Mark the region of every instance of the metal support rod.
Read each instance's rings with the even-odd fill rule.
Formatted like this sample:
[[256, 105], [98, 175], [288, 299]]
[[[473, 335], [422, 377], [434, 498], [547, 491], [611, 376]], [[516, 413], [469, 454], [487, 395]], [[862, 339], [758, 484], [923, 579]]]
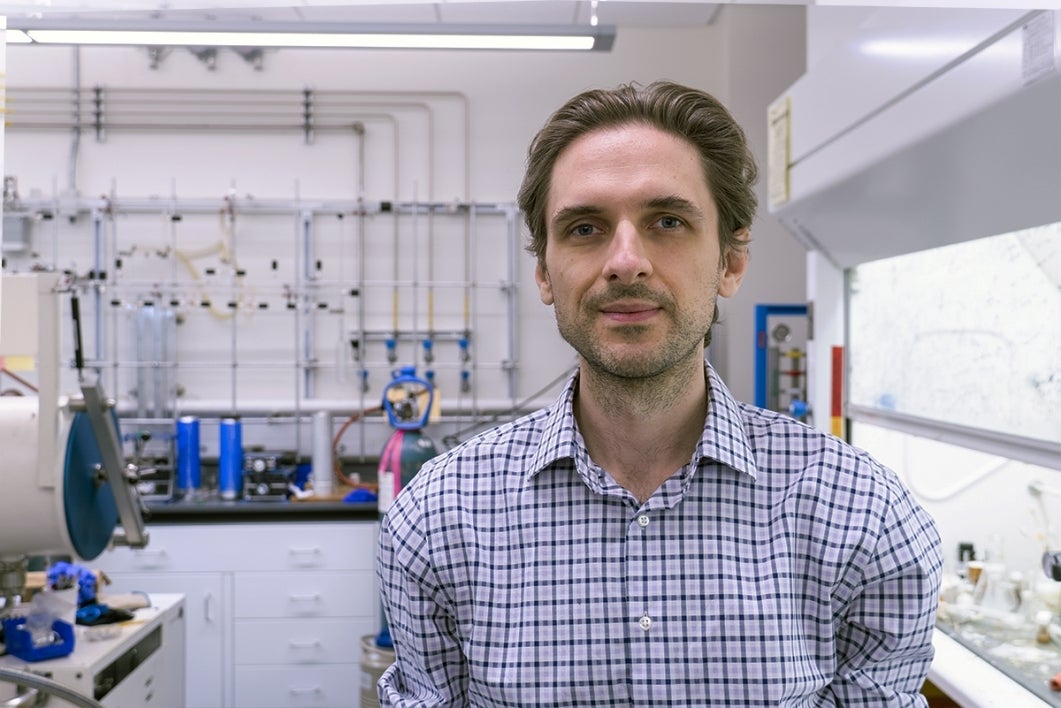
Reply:
[[508, 325], [508, 344], [509, 362], [508, 380], [509, 396], [514, 403], [517, 399], [516, 386], [516, 373], [518, 358], [517, 323], [518, 309], [518, 292], [517, 288], [519, 263], [518, 258], [519, 232], [518, 212], [513, 206], [507, 213], [508, 235], [507, 243], [508, 261], [508, 277], [509, 287], [507, 291]]
[[[232, 270], [231, 277], [233, 292], [232, 299], [238, 306], [238, 289], [236, 234], [236, 213], [233, 201], [229, 199], [225, 209], [220, 216], [223, 230], [222, 241], [227, 234], [228, 244], [229, 265]], [[231, 313], [231, 403], [233, 411], [237, 408], [238, 395], [238, 308], [232, 308]]]
[[81, 386], [87, 416], [98, 445], [102, 464], [107, 476], [122, 525], [123, 535], [118, 538], [131, 547], [140, 548], [147, 546], [148, 538], [140, 511], [136, 489], [125, 474], [125, 465], [121, 446], [111, 410], [114, 406], [113, 402], [106, 401], [98, 380]]
[[[103, 292], [100, 283], [104, 283], [109, 287], [115, 285], [117, 274], [107, 266], [108, 256], [114, 250], [109, 248], [106, 236], [115, 237], [116, 226], [112, 221], [110, 233], [106, 233], [106, 224], [105, 217], [108, 212], [104, 203], [101, 207], [93, 210], [92, 215], [94, 255], [92, 299], [93, 307], [93, 345], [94, 359], [98, 361], [104, 359], [104, 343], [105, 337], [103, 311]], [[112, 384], [116, 391], [118, 383], [118, 371], [116, 367], [112, 371]], [[102, 375], [102, 369], [96, 367], [97, 375]], [[115, 338], [117, 329], [116, 322], [113, 327]]]
[[78, 194], [77, 181], [77, 168], [80, 148], [81, 124], [80, 102], [79, 98], [81, 74], [80, 57], [81, 47], [75, 46], [72, 51], [73, 116], [74, 125], [71, 129], [71, 141], [67, 188], [68, 193], [74, 195]]
[[301, 336], [304, 304], [300, 295], [302, 279], [301, 262], [304, 258], [300, 221], [296, 220], [293, 225], [293, 251], [294, 267], [293, 271], [294, 287], [292, 292], [287, 293], [288, 301], [288, 306], [292, 308], [293, 317], [291, 338], [294, 354], [291, 364], [293, 402], [301, 409], [302, 396], [301, 341]]
[[[306, 309], [306, 320], [304, 324], [304, 330], [301, 334], [302, 350], [300, 358], [302, 363], [302, 397], [311, 398], [315, 396], [312, 366], [316, 358], [315, 353], [316, 337], [315, 318], [311, 304], [312, 297], [307, 297], [304, 302]], [[317, 294], [315, 267], [316, 263], [313, 236], [312, 214], [308, 212], [303, 212], [300, 216], [300, 231], [299, 235], [303, 256], [303, 269], [302, 276], [304, 289], [308, 296]]]
[[472, 322], [478, 321], [478, 271], [477, 267], [478, 221], [479, 208], [473, 204], [469, 210], [467, 225], [465, 276], [464, 311], [464, 336], [467, 341], [469, 359], [467, 363], [470, 377], [469, 388], [472, 395], [472, 410], [478, 410], [478, 389], [475, 376], [477, 369], [477, 360], [471, 351], [471, 342]]

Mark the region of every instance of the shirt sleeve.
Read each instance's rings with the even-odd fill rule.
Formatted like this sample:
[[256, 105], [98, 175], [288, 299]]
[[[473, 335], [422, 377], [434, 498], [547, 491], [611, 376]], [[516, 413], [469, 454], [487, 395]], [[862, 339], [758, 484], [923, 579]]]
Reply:
[[429, 560], [431, 556], [429, 538], [417, 501], [412, 494], [401, 494], [382, 520], [378, 548], [377, 571], [383, 603], [396, 653], [396, 662], [385, 671], [378, 684], [378, 693], [381, 706], [429, 708], [466, 706], [467, 668], [459, 643], [449, 601]]
[[863, 571], [861, 586], [846, 606], [838, 624], [836, 669], [830, 689], [837, 706], [927, 706], [927, 700], [919, 693], [934, 655], [932, 642], [942, 571], [941, 542], [933, 520], [910, 496], [894, 476], [890, 476], [890, 491], [874, 554]]

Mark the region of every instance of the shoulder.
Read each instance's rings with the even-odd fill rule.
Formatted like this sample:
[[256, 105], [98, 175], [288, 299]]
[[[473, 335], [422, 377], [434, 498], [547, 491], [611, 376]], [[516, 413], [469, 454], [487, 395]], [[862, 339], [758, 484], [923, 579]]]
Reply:
[[751, 449], [760, 467], [787, 469], [805, 467], [818, 467], [843, 472], [856, 472], [875, 473], [886, 469], [869, 454], [832, 435], [783, 414], [742, 403], [738, 403], [744, 429]]
[[398, 496], [396, 504], [404, 499], [406, 505], [415, 502], [426, 511], [439, 504], [451, 506], [460, 499], [473, 499], [483, 494], [495, 493], [516, 484], [528, 474], [531, 459], [542, 442], [548, 410], [540, 410], [481, 433], [431, 459], [423, 465], [412, 481]]
[[895, 473], [868, 453], [844, 441], [785, 415], [741, 403], [739, 407], [745, 431], [760, 474], [759, 482], [786, 489], [788, 493], [816, 499], [828, 512], [845, 511], [868, 522], [872, 516], [881, 525], [893, 504], [900, 501], [913, 504], [910, 493]]
[[759, 475], [755, 484], [769, 489], [775, 501], [813, 548], [812, 555], [822, 558], [847, 557], [860, 582], [868, 582], [899, 572], [904, 568], [917, 568], [927, 577], [937, 576], [940, 566], [940, 538], [935, 523], [895, 472], [864, 451], [842, 440], [781, 414], [741, 404], [741, 412], [749, 442], [756, 459]]

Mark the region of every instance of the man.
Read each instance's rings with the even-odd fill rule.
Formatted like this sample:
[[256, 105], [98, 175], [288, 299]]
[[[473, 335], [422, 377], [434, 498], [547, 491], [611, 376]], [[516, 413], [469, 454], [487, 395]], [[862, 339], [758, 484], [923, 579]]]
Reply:
[[519, 200], [530, 230], [541, 300], [554, 308], [560, 333], [579, 353], [579, 370], [555, 405], [481, 435], [428, 463], [394, 503], [381, 528], [378, 573], [398, 657], [378, 685], [381, 704], [399, 706], [925, 706], [918, 692], [932, 657], [931, 637], [942, 563], [935, 525], [892, 474], [864, 453], [781, 415], [736, 402], [704, 358], [704, 346], [717, 315], [716, 298], [735, 295], [746, 270], [756, 168], [740, 128], [715, 98], [669, 82], [580, 94], [554, 113], [532, 144]]

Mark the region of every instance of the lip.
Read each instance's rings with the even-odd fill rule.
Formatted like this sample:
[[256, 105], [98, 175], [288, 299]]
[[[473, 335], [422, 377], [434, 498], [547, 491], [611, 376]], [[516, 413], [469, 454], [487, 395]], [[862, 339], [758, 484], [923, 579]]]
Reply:
[[623, 302], [611, 303], [600, 308], [600, 312], [607, 318], [622, 323], [641, 322], [649, 319], [656, 315], [661, 309], [656, 303], [640, 301]]

